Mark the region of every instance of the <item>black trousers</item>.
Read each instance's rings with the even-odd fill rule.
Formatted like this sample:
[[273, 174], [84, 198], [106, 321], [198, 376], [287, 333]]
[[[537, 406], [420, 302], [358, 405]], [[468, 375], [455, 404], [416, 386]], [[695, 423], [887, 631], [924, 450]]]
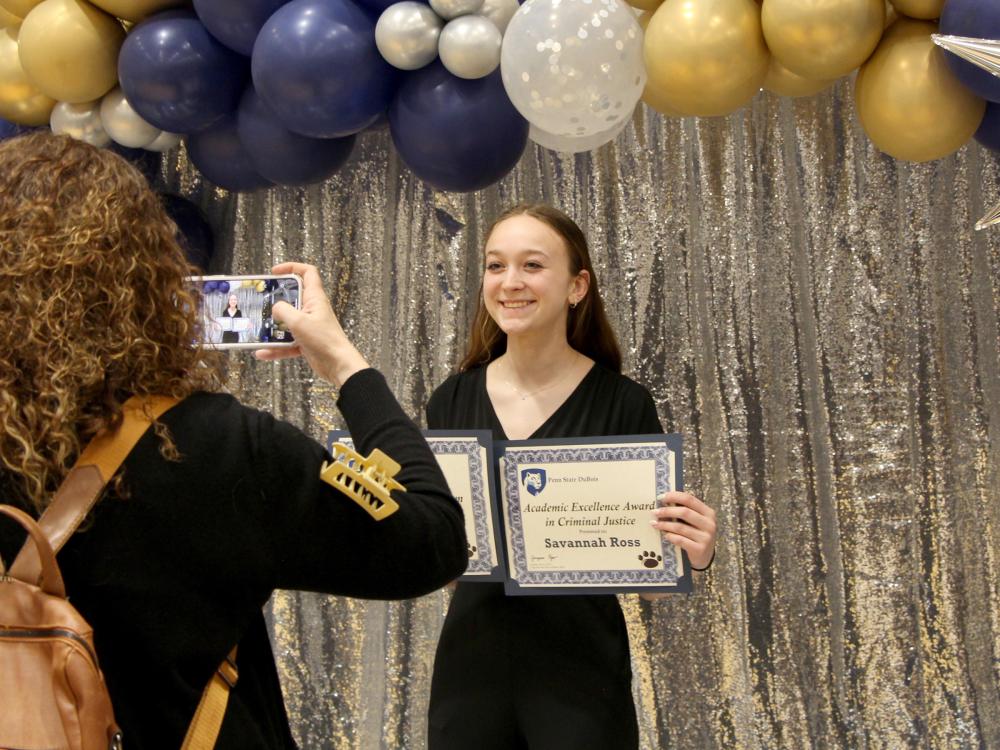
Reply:
[[638, 728], [631, 690], [631, 673], [627, 633], [620, 608], [614, 596], [503, 597], [502, 588], [493, 584], [458, 584], [439, 643], [432, 680], [428, 740], [429, 750], [638, 750]]

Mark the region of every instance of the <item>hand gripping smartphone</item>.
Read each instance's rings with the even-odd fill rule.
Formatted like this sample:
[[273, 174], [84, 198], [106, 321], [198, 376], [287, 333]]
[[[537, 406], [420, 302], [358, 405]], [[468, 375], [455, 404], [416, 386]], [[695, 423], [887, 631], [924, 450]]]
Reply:
[[281, 300], [301, 309], [302, 279], [296, 274], [276, 275], [220, 275], [189, 277], [189, 282], [199, 290], [201, 299], [200, 318], [201, 338], [196, 344], [218, 349], [254, 349], [291, 346], [295, 344], [292, 333], [271, 317], [273, 305]]

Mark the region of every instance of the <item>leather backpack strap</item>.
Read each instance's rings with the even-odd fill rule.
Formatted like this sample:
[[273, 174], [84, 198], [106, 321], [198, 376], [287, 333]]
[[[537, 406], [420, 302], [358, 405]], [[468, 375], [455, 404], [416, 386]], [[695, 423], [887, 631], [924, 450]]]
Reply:
[[[49, 543], [33, 518], [18, 508], [8, 505], [0, 505], [0, 514], [9, 517], [16, 521], [27, 531], [29, 536], [26, 543], [33, 543], [37, 548], [41, 563], [40, 577], [25, 582], [35, 584], [44, 592], [65, 599], [65, 589], [62, 577]], [[7, 574], [2, 560], [0, 560], [0, 580]]]
[[[38, 525], [50, 543], [53, 553], [57, 553], [91, 510], [105, 486], [153, 421], [177, 403], [177, 399], [161, 396], [132, 396], [123, 405], [122, 422], [116, 430], [103, 431], [94, 437], [84, 450], [38, 521]], [[35, 546], [26, 543], [10, 567], [9, 575], [25, 581], [37, 580], [41, 572], [41, 563]]]
[[226, 658], [217, 669], [204, 690], [200, 701], [185, 737], [181, 750], [213, 750], [223, 721], [231, 689], [235, 686], [238, 679], [236, 660], [237, 647], [235, 645]]

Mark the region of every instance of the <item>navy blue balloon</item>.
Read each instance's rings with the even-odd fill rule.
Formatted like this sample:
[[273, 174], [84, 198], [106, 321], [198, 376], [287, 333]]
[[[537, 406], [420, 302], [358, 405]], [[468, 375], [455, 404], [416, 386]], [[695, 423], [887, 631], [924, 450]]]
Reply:
[[[373, 16], [376, 21], [383, 11], [400, 0], [356, 0], [357, 4], [365, 10], [369, 15]], [[418, 2], [429, 5], [429, 0], [415, 0]]]
[[218, 283], [217, 291], [223, 294], [228, 294], [230, 289], [230, 285], [228, 281], [223, 280]]
[[417, 176], [434, 187], [445, 191], [464, 192], [480, 189], [498, 181], [516, 166], [527, 144], [529, 125], [511, 103], [503, 87], [499, 70], [483, 78], [472, 80], [461, 79], [449, 73], [438, 60], [408, 75], [389, 110], [390, 129], [394, 143], [402, 159]]
[[389, 125], [388, 114], [388, 110], [379, 115], [379, 117], [366, 128], [365, 132], [380, 132], [388, 130]]
[[228, 190], [239, 192], [246, 192], [269, 186], [271, 183], [257, 172], [248, 153], [238, 138], [236, 119], [235, 115], [225, 115], [223, 119], [208, 129], [189, 136], [187, 140], [187, 149], [190, 160], [209, 181]]
[[374, 20], [351, 0], [292, 0], [270, 17], [257, 37], [252, 56], [252, 76], [256, 91], [289, 130], [307, 136], [319, 138], [341, 137], [359, 132], [376, 120], [389, 104], [397, 83], [397, 71], [382, 58], [375, 45]]
[[196, 13], [210, 33], [227, 47], [248, 57], [251, 55], [256, 36], [269, 17], [288, 0], [193, 0]]
[[119, 53], [118, 68], [120, 84], [128, 101], [139, 115], [154, 126], [170, 132], [188, 134], [205, 129], [236, 108], [248, 74], [248, 60], [224, 46], [210, 35], [196, 15], [187, 10], [172, 10], [151, 16], [134, 27], [126, 38]]
[[[1000, 40], [1000, 3], [995, 0], [947, 0], [943, 8], [939, 28], [940, 34]], [[963, 84], [978, 95], [990, 101], [1000, 102], [1000, 78], [950, 52], [946, 52], [946, 58], [952, 70]]]
[[162, 194], [161, 198], [166, 211], [178, 227], [177, 239], [183, 249], [188, 260], [206, 272], [215, 250], [213, 231], [205, 215], [197, 205], [189, 200], [175, 194]]
[[212, 281], [207, 281], [203, 283], [203, 293], [206, 294], [212, 293], [217, 291], [219, 282], [214, 280]]
[[129, 148], [113, 142], [107, 147], [127, 160], [142, 173], [149, 183], [153, 183], [159, 177], [162, 157], [161, 153], [138, 148]]
[[34, 129], [33, 127], [20, 125], [6, 120], [0, 119], [0, 140], [4, 140], [30, 131]]
[[987, 105], [985, 116], [979, 128], [974, 135], [975, 140], [983, 146], [992, 150], [1000, 152], [1000, 104], [989, 102]]
[[316, 139], [294, 133], [285, 127], [256, 92], [252, 86], [248, 86], [237, 113], [238, 134], [257, 171], [273, 183], [285, 185], [306, 185], [324, 181], [345, 164], [349, 158], [356, 139], [354, 135], [332, 139]]

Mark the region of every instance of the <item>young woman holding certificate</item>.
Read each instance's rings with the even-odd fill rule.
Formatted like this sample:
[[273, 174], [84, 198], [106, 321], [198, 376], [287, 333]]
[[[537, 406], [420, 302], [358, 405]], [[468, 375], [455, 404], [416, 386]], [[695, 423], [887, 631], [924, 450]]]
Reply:
[[[585, 238], [578, 226], [560, 211], [545, 205], [520, 205], [501, 215], [487, 234], [480, 305], [466, 356], [457, 372], [435, 390], [426, 408], [429, 429], [491, 429], [496, 440], [507, 440], [661, 433], [662, 429], [649, 391], [621, 374], [621, 355], [600, 297]], [[632, 697], [629, 646], [624, 618], [614, 595], [507, 597], [501, 583], [459, 583], [454, 593], [438, 647], [432, 684], [429, 719], [429, 750], [604, 750], [638, 748], [638, 729]], [[685, 550], [694, 569], [705, 569], [715, 556], [715, 513], [691, 493], [669, 492], [649, 520], [669, 541]]]

